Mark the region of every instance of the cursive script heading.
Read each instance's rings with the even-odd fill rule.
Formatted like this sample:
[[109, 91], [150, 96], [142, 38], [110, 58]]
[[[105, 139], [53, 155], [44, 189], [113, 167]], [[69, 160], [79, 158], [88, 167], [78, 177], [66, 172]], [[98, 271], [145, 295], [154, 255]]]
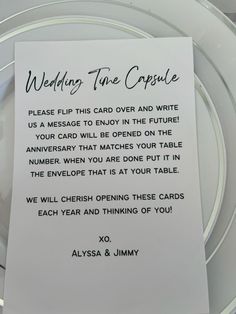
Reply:
[[[113, 86], [122, 84], [128, 90], [139, 88], [146, 90], [161, 84], [168, 85], [172, 85], [180, 79], [179, 75], [175, 73], [169, 68], [162, 72], [164, 73], [143, 74], [139, 65], [133, 65], [122, 77], [117, 75], [112, 74], [111, 67], [107, 66], [101, 67], [91, 70], [87, 73], [91, 78], [92, 86], [92, 90], [95, 91], [101, 88]], [[49, 77], [44, 70], [39, 76], [34, 74], [29, 69], [25, 87], [26, 94], [32, 91], [38, 92], [46, 88], [50, 89], [55, 92], [60, 91], [62, 92], [67, 91], [71, 95], [76, 94], [85, 84], [85, 80], [77, 77], [70, 77], [67, 70], [63, 72], [59, 71], [53, 77]]]

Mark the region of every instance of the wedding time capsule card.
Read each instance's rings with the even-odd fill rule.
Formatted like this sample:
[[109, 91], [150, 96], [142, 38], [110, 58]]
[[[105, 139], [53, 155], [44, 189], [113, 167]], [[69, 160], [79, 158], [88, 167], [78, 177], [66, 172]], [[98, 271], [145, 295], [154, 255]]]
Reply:
[[24, 42], [16, 44], [15, 85], [15, 155], [12, 202], [5, 293], [5, 305], [4, 314], [144, 314], [199, 314], [208, 313], [208, 299], [199, 185], [195, 112], [192, 41], [189, 37], [168, 39], [154, 39], [66, 42]]

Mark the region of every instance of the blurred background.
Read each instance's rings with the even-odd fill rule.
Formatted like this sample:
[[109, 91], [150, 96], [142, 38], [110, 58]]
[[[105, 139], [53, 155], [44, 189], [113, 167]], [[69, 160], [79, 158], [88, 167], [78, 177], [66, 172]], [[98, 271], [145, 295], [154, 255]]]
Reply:
[[[0, 0], [0, 22], [6, 19], [10, 16], [15, 14], [21, 11], [26, 10], [31, 7], [53, 2], [55, 1], [53, 0]], [[226, 15], [236, 24], [236, 0], [210, 0], [209, 5], [209, 10], [211, 10], [211, 4], [215, 5], [216, 7]], [[0, 239], [0, 310], [0, 314], [2, 313], [2, 309], [3, 301], [2, 302], [3, 290], [4, 269], [1, 265], [5, 264], [6, 249], [4, 245], [1, 244], [5, 241]], [[225, 310], [222, 314], [227, 313], [236, 314], [234, 309]], [[205, 4], [205, 0], [198, 0], [199, 2], [203, 1]], [[0, 33], [1, 31], [1, 23], [0, 25]]]
[[236, 0], [211, 0], [212, 3], [216, 6], [223, 12], [232, 20], [236, 23]]

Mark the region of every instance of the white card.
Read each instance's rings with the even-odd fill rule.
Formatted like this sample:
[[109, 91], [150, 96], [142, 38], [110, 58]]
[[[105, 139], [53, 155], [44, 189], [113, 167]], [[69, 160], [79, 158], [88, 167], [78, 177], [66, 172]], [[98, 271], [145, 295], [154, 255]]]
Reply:
[[99, 314], [174, 314], [198, 314], [208, 313], [208, 298], [201, 211], [197, 150], [192, 42], [190, 38], [65, 42], [25, 42], [16, 44], [15, 85], [16, 94], [15, 113], [15, 155], [13, 189], [5, 291], [5, 305], [4, 314]]

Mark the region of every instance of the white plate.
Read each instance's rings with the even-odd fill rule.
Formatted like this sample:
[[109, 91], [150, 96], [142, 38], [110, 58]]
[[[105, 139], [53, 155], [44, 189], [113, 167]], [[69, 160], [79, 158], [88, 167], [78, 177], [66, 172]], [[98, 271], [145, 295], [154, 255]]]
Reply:
[[[236, 48], [235, 29], [229, 22], [225, 23], [214, 14], [205, 9], [199, 2], [192, 0], [171, 0], [145, 1], [137, 0], [131, 3], [124, 0], [119, 2], [114, 1], [77, 2], [55, 3], [29, 10], [7, 20], [1, 25], [1, 29], [6, 32], [0, 37], [0, 99], [0, 160], [0, 220], [1, 224], [0, 233], [6, 240], [10, 205], [13, 141], [13, 116], [14, 90], [12, 82], [13, 74], [13, 45], [16, 40], [72, 40], [110, 38], [159, 37], [192, 36], [195, 42], [195, 71], [202, 83], [196, 79], [196, 89], [198, 128], [200, 172], [205, 236], [206, 244], [206, 255], [213, 274], [209, 281], [211, 309], [213, 313], [218, 313], [236, 296], [236, 284], [224, 283], [224, 277], [222, 281], [226, 287], [226, 292], [222, 293], [219, 288], [215, 294], [214, 276], [221, 277], [214, 263], [217, 258], [219, 244], [224, 237], [233, 217], [235, 203], [235, 194], [232, 187], [236, 187], [236, 173], [235, 168], [236, 150], [234, 136], [236, 129], [235, 101], [236, 97]], [[224, 142], [227, 150], [227, 164], [228, 172], [225, 193], [226, 163], [225, 159]], [[225, 267], [224, 271], [232, 272], [234, 270]], [[232, 276], [232, 282], [236, 276]]]

